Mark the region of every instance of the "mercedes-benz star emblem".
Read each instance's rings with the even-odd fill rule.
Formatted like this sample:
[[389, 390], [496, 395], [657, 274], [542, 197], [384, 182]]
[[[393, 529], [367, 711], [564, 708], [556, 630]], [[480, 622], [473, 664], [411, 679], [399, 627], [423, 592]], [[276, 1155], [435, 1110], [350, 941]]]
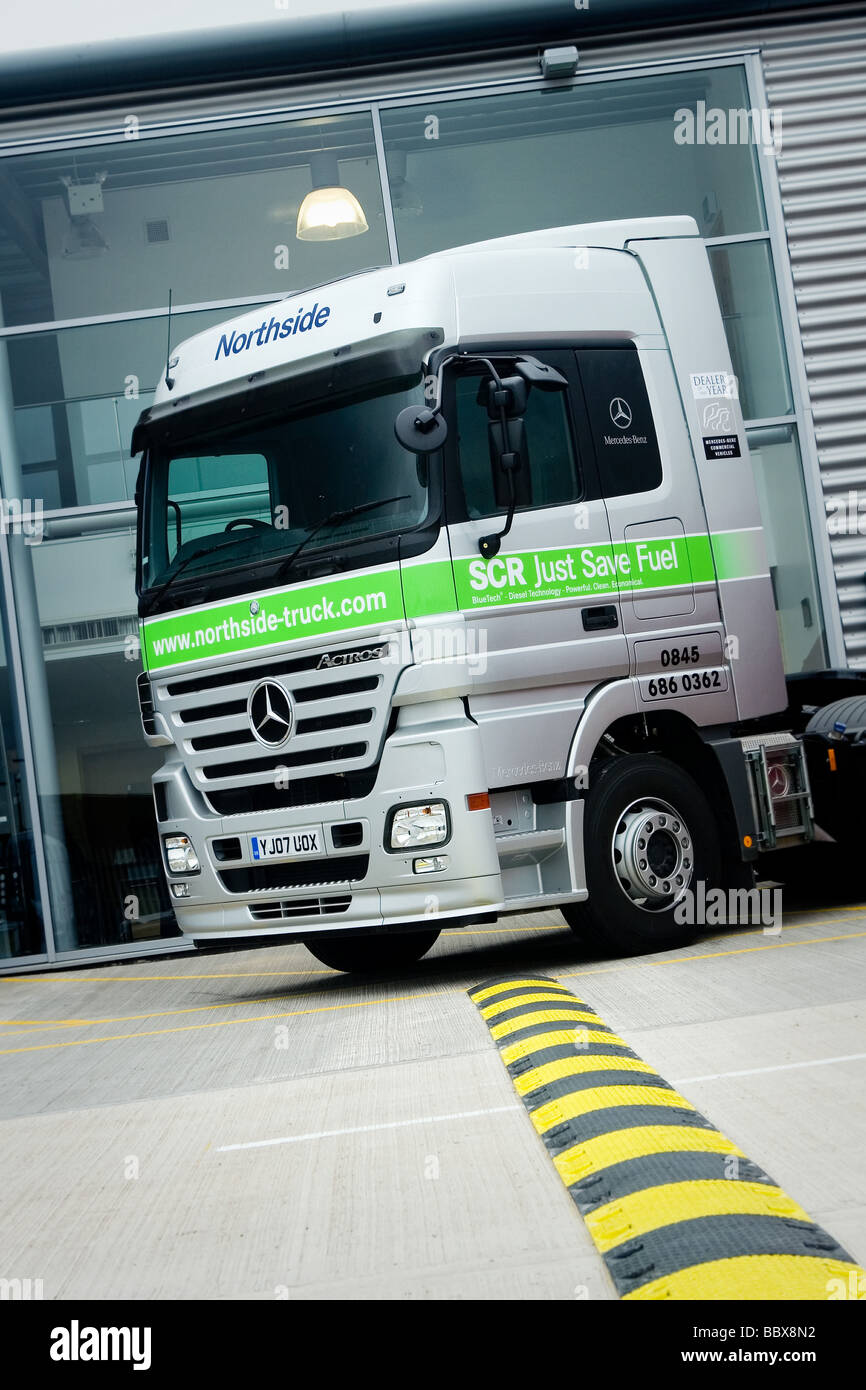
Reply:
[[262, 745], [275, 749], [285, 743], [291, 733], [293, 722], [293, 710], [288, 696], [280, 685], [270, 680], [262, 680], [251, 692], [248, 702], [248, 715], [254, 736]]
[[632, 412], [627, 402], [621, 398], [614, 398], [610, 404], [610, 416], [614, 424], [621, 429], [626, 429], [632, 424]]

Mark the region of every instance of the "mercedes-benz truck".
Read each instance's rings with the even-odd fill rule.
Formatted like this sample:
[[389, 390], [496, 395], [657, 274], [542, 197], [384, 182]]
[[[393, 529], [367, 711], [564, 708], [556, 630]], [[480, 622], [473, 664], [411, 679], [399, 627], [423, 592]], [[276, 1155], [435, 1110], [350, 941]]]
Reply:
[[713, 884], [750, 894], [757, 855], [848, 830], [843, 793], [853, 747], [843, 713], [864, 705], [844, 682], [825, 688], [851, 699], [814, 712], [786, 688], [771, 579], [737, 387], [705, 248], [689, 217], [570, 226], [476, 244], [334, 282], [247, 312], [179, 344], [133, 438], [140, 466], [137, 575], [143, 668], [138, 684], [145, 739], [165, 756], [152, 784], [168, 888], [180, 927], [196, 944], [301, 939], [322, 962], [340, 969], [384, 968], [418, 960], [444, 929], [557, 906], [571, 926], [622, 952], [672, 945], [695, 929], [678, 906]]

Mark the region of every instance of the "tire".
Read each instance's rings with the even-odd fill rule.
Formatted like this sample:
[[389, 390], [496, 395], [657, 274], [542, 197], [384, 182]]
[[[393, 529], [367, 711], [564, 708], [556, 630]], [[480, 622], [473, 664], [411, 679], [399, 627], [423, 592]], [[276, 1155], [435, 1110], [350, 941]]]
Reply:
[[[854, 864], [858, 861], [862, 843], [862, 780], [866, 757], [863, 731], [866, 727], [866, 697], [859, 695], [837, 700], [819, 709], [807, 723], [804, 739], [816, 822], [845, 851], [854, 854]], [[831, 771], [827, 762], [828, 750], [834, 747], [834, 727], [837, 722], [846, 725], [847, 735], [845, 740], [835, 745], [838, 751], [838, 770]]]
[[305, 939], [304, 945], [322, 964], [339, 971], [359, 973], [376, 973], [402, 968], [416, 963], [430, 950], [440, 935], [440, 929], [426, 929], [382, 935], [335, 936], [324, 934]]
[[563, 906], [563, 914], [573, 930], [603, 948], [631, 955], [684, 944], [693, 936], [696, 928], [677, 922], [674, 913], [677, 902], [703, 878], [708, 889], [718, 884], [722, 875], [718, 825], [709, 804], [695, 781], [675, 764], [661, 757], [628, 755], [606, 765], [592, 776], [585, 806], [584, 836], [588, 898], [585, 904]]

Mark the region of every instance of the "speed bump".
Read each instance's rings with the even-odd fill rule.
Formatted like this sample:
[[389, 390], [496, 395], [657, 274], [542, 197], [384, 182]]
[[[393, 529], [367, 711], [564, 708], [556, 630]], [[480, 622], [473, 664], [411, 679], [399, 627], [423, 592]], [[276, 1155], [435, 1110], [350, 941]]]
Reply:
[[840, 1279], [861, 1289], [866, 1286], [863, 1269], [809, 1215], [601, 1020], [592, 1008], [553, 978], [533, 976], [495, 980], [469, 990], [499, 1050], [514, 1086], [579, 1211], [621, 1297], [630, 1300], [827, 1300]]

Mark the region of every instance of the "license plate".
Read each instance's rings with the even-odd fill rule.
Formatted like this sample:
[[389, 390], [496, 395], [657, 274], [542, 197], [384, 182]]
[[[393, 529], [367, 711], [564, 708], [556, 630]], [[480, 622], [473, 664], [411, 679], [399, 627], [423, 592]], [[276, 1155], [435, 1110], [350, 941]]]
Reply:
[[258, 861], [266, 859], [304, 859], [319, 856], [325, 853], [323, 830], [322, 825], [315, 825], [275, 831], [264, 835], [250, 835], [250, 847], [253, 860]]

